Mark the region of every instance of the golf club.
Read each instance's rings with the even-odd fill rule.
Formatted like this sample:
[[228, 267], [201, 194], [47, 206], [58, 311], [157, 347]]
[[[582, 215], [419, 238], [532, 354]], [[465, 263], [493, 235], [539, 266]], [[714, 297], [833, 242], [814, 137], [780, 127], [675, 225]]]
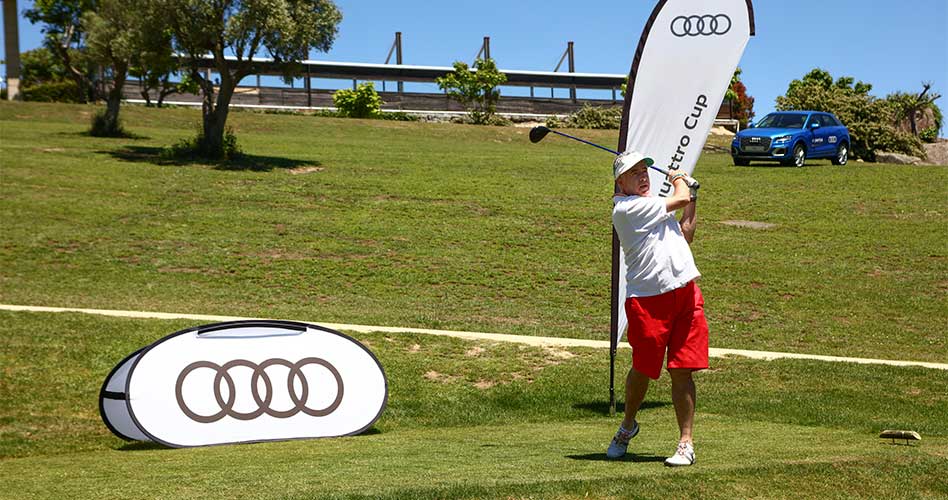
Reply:
[[[545, 126], [539, 125], [532, 128], [529, 134], [530, 141], [534, 143], [538, 143], [551, 132], [558, 135], [584, 143], [609, 152], [615, 155], [619, 155], [620, 153], [616, 151], [577, 137], [550, 129]], [[667, 170], [657, 166], [651, 165], [647, 165], [651, 168], [667, 176], [668, 172]], [[689, 188], [696, 190], [701, 186], [695, 181]]]

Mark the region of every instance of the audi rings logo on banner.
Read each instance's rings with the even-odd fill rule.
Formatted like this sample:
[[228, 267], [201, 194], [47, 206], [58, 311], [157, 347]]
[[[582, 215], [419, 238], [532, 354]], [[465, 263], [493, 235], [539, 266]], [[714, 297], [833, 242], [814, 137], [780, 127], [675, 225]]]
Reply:
[[[178, 376], [175, 389], [178, 406], [186, 416], [199, 423], [212, 423], [229, 416], [239, 420], [252, 420], [265, 413], [276, 418], [289, 418], [301, 412], [314, 417], [320, 417], [328, 415], [335, 411], [342, 401], [344, 390], [344, 385], [339, 372], [332, 364], [322, 358], [308, 357], [294, 363], [279, 358], [269, 359], [258, 364], [242, 359], [233, 360], [221, 365], [207, 361], [197, 361], [186, 366]], [[212, 386], [214, 395], [220, 411], [211, 415], [201, 415], [193, 411], [184, 400], [183, 387], [186, 378], [194, 371], [201, 368], [207, 368], [216, 372]], [[311, 364], [319, 365], [327, 369], [335, 379], [337, 391], [335, 399], [326, 408], [316, 409], [308, 408], [309, 383], [302, 371], [303, 367]], [[236, 389], [234, 381], [229, 373], [230, 369], [238, 366], [250, 368], [253, 372], [250, 383], [251, 394], [257, 406], [256, 410], [246, 413], [235, 411]], [[295, 406], [286, 410], [277, 410], [269, 407], [274, 395], [272, 382], [265, 369], [275, 364], [289, 368], [287, 379], [287, 391]], [[261, 396], [258, 389], [258, 382], [262, 379], [266, 389], [265, 396]], [[226, 381], [228, 392], [226, 401], [221, 391], [221, 381]], [[294, 381], [300, 380], [300, 394], [297, 394]]]
[[724, 14], [719, 14], [715, 15], [701, 15], [679, 16], [674, 18], [671, 23], [670, 27], [672, 34], [678, 37], [692, 36], [693, 37], [700, 36], [723, 35], [731, 29], [732, 23], [730, 18]]

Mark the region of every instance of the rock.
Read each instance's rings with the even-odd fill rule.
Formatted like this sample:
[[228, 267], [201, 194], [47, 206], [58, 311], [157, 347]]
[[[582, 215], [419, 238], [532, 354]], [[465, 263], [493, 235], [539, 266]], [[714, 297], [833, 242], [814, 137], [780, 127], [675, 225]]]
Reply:
[[[935, 119], [933, 110], [929, 108], [922, 111], [916, 112], [916, 130], [920, 133], [924, 130], [935, 125]], [[896, 123], [896, 128], [902, 132], [911, 133], [911, 123], [909, 118], [905, 118]]]
[[882, 163], [904, 165], [919, 165], [923, 162], [920, 158], [913, 156], [904, 154], [887, 152], [877, 151], [875, 153], [877, 163]]
[[948, 139], [941, 138], [936, 142], [928, 144], [923, 144], [927, 157], [927, 161], [924, 163], [936, 165], [948, 165]]

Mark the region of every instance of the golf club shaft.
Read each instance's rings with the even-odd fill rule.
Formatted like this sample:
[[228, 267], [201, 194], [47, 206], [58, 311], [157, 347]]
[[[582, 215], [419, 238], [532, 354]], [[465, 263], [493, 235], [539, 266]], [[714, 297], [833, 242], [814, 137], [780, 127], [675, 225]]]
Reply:
[[[550, 129], [549, 131], [555, 134], [565, 137], [590, 145], [601, 149], [609, 152], [615, 155], [619, 155], [620, 153], [616, 151], [594, 143], [577, 137]], [[665, 175], [668, 175], [668, 171], [660, 167], [653, 165], [649, 165], [649, 167]]]

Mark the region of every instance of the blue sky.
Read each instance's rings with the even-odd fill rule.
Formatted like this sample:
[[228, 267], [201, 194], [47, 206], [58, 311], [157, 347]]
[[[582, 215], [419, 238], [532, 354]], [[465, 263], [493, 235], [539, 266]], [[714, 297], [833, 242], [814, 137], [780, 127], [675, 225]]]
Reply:
[[[491, 36], [491, 55], [503, 69], [552, 71], [570, 40], [575, 42], [576, 70], [580, 72], [626, 74], [643, 27], [656, 1], [646, 0], [615, 2], [583, 2], [560, 0], [490, 0], [439, 2], [412, 0], [369, 1], [363, 0], [336, 0], [344, 16], [338, 37], [330, 53], [312, 53], [312, 59], [369, 63], [383, 63], [397, 31], [402, 31], [404, 64], [448, 66], [455, 60], [473, 61], [484, 36]], [[835, 77], [848, 76], [873, 84], [873, 94], [882, 97], [893, 91], [920, 91], [922, 82], [933, 82], [933, 90], [947, 96], [936, 102], [948, 111], [948, 0], [797, 0], [793, 1], [757, 0], [754, 5], [757, 33], [750, 41], [740, 64], [748, 93], [756, 98], [755, 109], [759, 118], [774, 108], [774, 99], [785, 92], [790, 81], [817, 67], [827, 70]], [[21, 51], [41, 45], [42, 33], [20, 16]], [[668, 78], [675, 78], [688, 68], [669, 68]], [[19, 1], [20, 11], [30, 7], [33, 2]]]

